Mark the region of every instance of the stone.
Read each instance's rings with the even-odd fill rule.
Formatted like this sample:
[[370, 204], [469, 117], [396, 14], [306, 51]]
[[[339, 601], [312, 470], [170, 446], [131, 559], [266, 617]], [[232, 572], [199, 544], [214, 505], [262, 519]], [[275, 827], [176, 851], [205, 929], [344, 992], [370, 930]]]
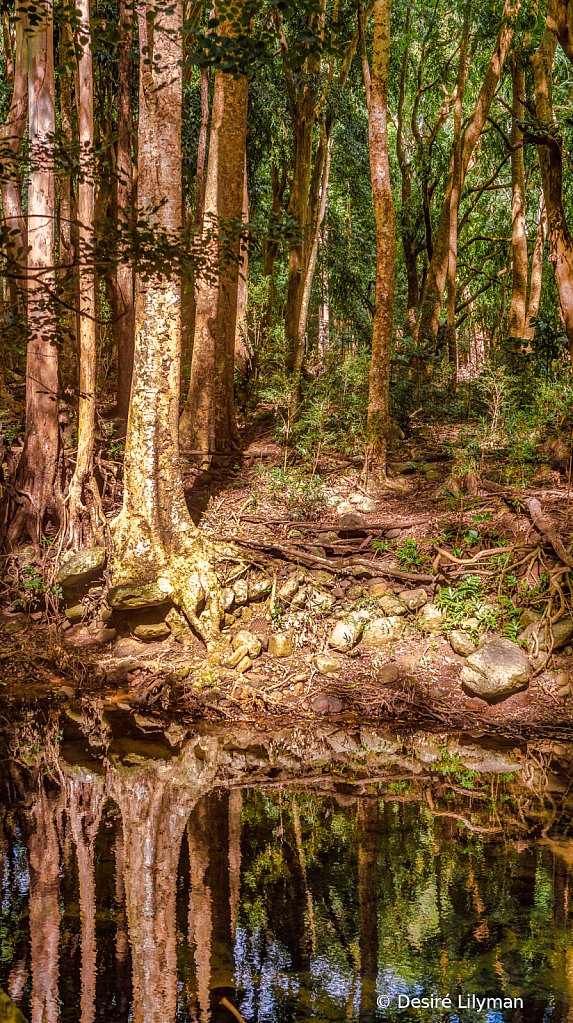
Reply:
[[340, 514], [340, 508], [337, 510], [339, 514], [339, 519], [338, 526], [340, 530], [346, 531], [361, 530], [367, 525], [362, 515], [358, 514], [354, 510]]
[[223, 628], [230, 628], [235, 622], [235, 616], [232, 614], [225, 613], [223, 619]]
[[365, 623], [351, 618], [337, 622], [331, 633], [328, 642], [330, 647], [341, 652], [347, 652], [353, 648], [359, 641], [363, 631]]
[[235, 600], [237, 606], [245, 605], [248, 600], [248, 585], [246, 580], [237, 580], [233, 585], [232, 589], [233, 589]]
[[56, 691], [56, 697], [63, 702], [67, 702], [73, 700], [75, 697], [75, 690], [68, 686], [63, 685], [59, 687]]
[[388, 585], [384, 579], [378, 578], [374, 578], [369, 582], [368, 589], [368, 594], [372, 597], [377, 597], [384, 596], [388, 591]]
[[523, 650], [517, 644], [498, 636], [468, 657], [461, 673], [461, 680], [473, 694], [488, 699], [510, 695], [527, 685], [529, 678], [529, 661]]
[[417, 615], [417, 619], [419, 623], [426, 632], [439, 632], [445, 626], [446, 620], [446, 612], [441, 610], [434, 603], [428, 603], [419, 610]]
[[409, 611], [414, 611], [419, 609], [428, 603], [428, 596], [426, 590], [420, 587], [413, 590], [404, 590], [399, 593], [399, 599], [405, 604]]
[[337, 505], [336, 511], [339, 517], [343, 516], [347, 514], [354, 514], [354, 506], [349, 503], [351, 502], [344, 500]]
[[323, 546], [313, 545], [310, 550], [310, 554], [314, 557], [320, 558], [324, 560], [326, 557], [326, 552]]
[[106, 597], [108, 605], [114, 610], [123, 610], [127, 611], [143, 609], [164, 604], [170, 601], [171, 593], [159, 584], [134, 584], [122, 584], [114, 587], [109, 590]]
[[226, 587], [222, 589], [220, 594], [221, 606], [224, 613], [230, 612], [235, 601], [235, 594], [233, 589], [229, 587]]
[[57, 583], [64, 588], [78, 585], [93, 575], [102, 571], [106, 562], [106, 551], [104, 547], [94, 547], [70, 555], [64, 559], [56, 577]]
[[267, 576], [251, 582], [248, 587], [248, 596], [249, 602], [255, 602], [261, 600], [271, 592], [272, 588], [272, 582]]
[[285, 602], [290, 602], [296, 593], [304, 578], [304, 574], [299, 570], [290, 574], [280, 588], [277, 595], [279, 599]]
[[3, 630], [4, 634], [8, 636], [13, 635], [21, 631], [25, 630], [26, 626], [26, 621], [22, 619], [18, 620], [9, 621], [3, 626]]
[[106, 603], [102, 603], [99, 608], [98, 613], [98, 622], [106, 623], [112, 620], [113, 616], [113, 611], [108, 607]]
[[[567, 645], [573, 636], [573, 619], [567, 618], [563, 618], [553, 624], [550, 631], [547, 625], [538, 630], [538, 643], [540, 651], [548, 651], [550, 644], [552, 634], [553, 640], [553, 648], [558, 649]], [[533, 632], [536, 628], [536, 623], [534, 622], [527, 627], [525, 631], [520, 634], [517, 639], [518, 643], [526, 641], [530, 650], [533, 646]]]
[[522, 613], [519, 620], [520, 629], [523, 631], [530, 625], [540, 620], [541, 616], [540, 613], [536, 612], [529, 608], [526, 608]]
[[84, 609], [83, 605], [79, 602], [76, 602], [65, 607], [64, 613], [67, 620], [73, 624], [81, 621], [83, 617]]
[[399, 669], [398, 664], [388, 663], [375, 670], [375, 676], [380, 685], [386, 685], [398, 680], [399, 674]]
[[341, 663], [333, 657], [326, 654], [319, 653], [315, 655], [314, 662], [316, 669], [322, 674], [330, 675], [339, 673], [341, 668]]
[[393, 528], [388, 530], [384, 533], [384, 537], [389, 540], [398, 538], [401, 534], [402, 530], [401, 528]]
[[114, 656], [122, 658], [140, 655], [145, 649], [144, 644], [132, 637], [126, 637], [118, 640], [115, 645], [114, 650]]
[[248, 655], [248, 646], [245, 644], [235, 646], [233, 653], [227, 656], [222, 662], [223, 666], [230, 668], [236, 668], [239, 663]]
[[310, 570], [309, 576], [316, 583], [330, 588], [334, 585], [335, 577], [330, 572], [320, 569]]
[[350, 496], [349, 500], [357, 511], [365, 513], [370, 513], [376, 510], [376, 502], [372, 499], [366, 496], [359, 494], [354, 494]]
[[358, 600], [363, 597], [365, 592], [363, 587], [359, 584], [355, 584], [350, 586], [346, 592], [346, 596], [349, 600], [354, 601]]
[[424, 473], [424, 478], [429, 482], [436, 482], [440, 480], [440, 473], [433, 469], [430, 469]]
[[405, 623], [403, 617], [399, 616], [392, 616], [388, 617], [371, 620], [365, 629], [363, 637], [363, 642], [365, 646], [374, 647], [382, 647], [400, 638], [404, 631]]
[[569, 645], [567, 645], [564, 649], [564, 651], [563, 651], [566, 656], [571, 657], [573, 654], [573, 648]]
[[408, 461], [404, 462], [394, 462], [389, 465], [393, 472], [399, 475], [409, 475], [415, 473], [417, 469], [417, 465], [415, 462]]
[[373, 575], [373, 571], [365, 565], [357, 564], [352, 564], [350, 570], [350, 571], [354, 579], [362, 580], [363, 579], [370, 579]]
[[311, 701], [310, 708], [314, 713], [323, 714], [335, 714], [340, 713], [343, 709], [343, 703], [335, 697], [324, 694], [320, 694]]
[[336, 599], [332, 592], [326, 592], [310, 586], [307, 591], [308, 598], [312, 607], [321, 609], [322, 610], [329, 610], [336, 606]]
[[268, 648], [268, 655], [276, 657], [287, 657], [292, 655], [294, 651], [294, 634], [290, 631], [280, 633], [274, 633], [269, 637]]
[[168, 624], [164, 621], [156, 622], [145, 622], [137, 624], [133, 629], [133, 634], [139, 639], [147, 641], [161, 641], [171, 635], [171, 630]]
[[76, 626], [66, 635], [66, 642], [79, 648], [85, 648], [106, 645], [114, 640], [117, 635], [115, 628], [103, 628], [93, 632], [87, 629]]
[[386, 594], [378, 599], [378, 606], [387, 616], [401, 616], [407, 614], [407, 608], [404, 603], [392, 594]]
[[571, 687], [569, 684], [559, 688], [557, 691], [557, 696], [560, 698], [564, 698], [568, 697], [571, 693]]
[[183, 646], [188, 647], [193, 644], [193, 636], [185, 618], [176, 608], [172, 607], [165, 617], [165, 621], [168, 625], [175, 640]]
[[307, 586], [301, 587], [293, 597], [290, 603], [292, 607], [300, 609], [305, 607], [307, 601], [308, 591]]
[[246, 654], [239, 662], [236, 666], [237, 672], [242, 673], [249, 671], [252, 666], [252, 662], [251, 658]]
[[469, 635], [465, 632], [461, 630], [452, 630], [449, 634], [448, 638], [453, 651], [460, 656], [467, 657], [475, 651], [475, 644]]
[[336, 543], [339, 538], [337, 533], [333, 531], [319, 532], [316, 537], [317, 542], [321, 544], [331, 545]]
[[231, 642], [234, 650], [238, 649], [239, 647], [246, 646], [250, 657], [254, 658], [260, 655], [262, 647], [259, 638], [247, 630], [240, 630], [233, 638]]

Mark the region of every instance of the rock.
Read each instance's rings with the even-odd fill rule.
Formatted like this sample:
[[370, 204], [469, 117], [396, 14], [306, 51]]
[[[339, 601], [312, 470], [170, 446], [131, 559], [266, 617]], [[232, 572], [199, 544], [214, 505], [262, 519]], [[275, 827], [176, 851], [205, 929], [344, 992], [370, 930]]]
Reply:
[[325, 654], [317, 654], [314, 658], [314, 663], [316, 667], [321, 674], [331, 675], [332, 674], [338, 674], [341, 668], [340, 662], [334, 658]]
[[67, 702], [73, 700], [75, 697], [75, 691], [71, 687], [63, 685], [59, 687], [56, 691], [56, 697], [63, 702]]
[[452, 630], [449, 634], [448, 638], [453, 651], [458, 654], [464, 657], [467, 657], [475, 651], [475, 645], [471, 638], [466, 632], [459, 630]]
[[85, 648], [106, 645], [115, 639], [117, 634], [115, 628], [103, 628], [93, 632], [79, 626], [75, 626], [71, 631], [66, 634], [66, 641], [72, 645], [79, 648]]
[[124, 683], [127, 679], [128, 673], [140, 667], [143, 667], [143, 663], [132, 656], [127, 656], [114, 663], [110, 664], [105, 667], [105, 674], [106, 682], [116, 685]]
[[113, 612], [107, 605], [107, 603], [102, 603], [99, 608], [98, 613], [98, 621], [101, 621], [102, 623], [106, 623], [112, 620], [113, 616]]
[[124, 658], [130, 656], [138, 656], [146, 649], [142, 642], [130, 637], [125, 638], [122, 638], [117, 641], [114, 648], [114, 655], [117, 657]]
[[559, 671], [555, 676], [554, 682], [558, 687], [560, 686], [569, 685], [569, 672], [565, 671]]
[[9, 621], [3, 626], [3, 630], [4, 634], [8, 636], [13, 635], [26, 629], [26, 623], [24, 619], [19, 620], [15, 620]]
[[559, 688], [557, 691], [557, 696], [560, 698], [564, 698], [568, 697], [571, 693], [571, 687], [569, 684]]
[[79, 601], [65, 607], [64, 613], [69, 622], [74, 624], [82, 620], [84, 611], [83, 605]]
[[308, 587], [307, 591], [307, 595], [311, 605], [314, 608], [318, 608], [322, 610], [329, 610], [336, 605], [336, 597], [330, 592], [326, 592], [313, 587]]
[[293, 597], [291, 601], [291, 607], [300, 609], [305, 607], [307, 600], [308, 592], [308, 588], [305, 586], [301, 587]]
[[398, 528], [394, 528], [387, 530], [384, 534], [385, 538], [390, 540], [395, 539], [401, 535], [402, 529]]
[[310, 550], [310, 554], [314, 557], [320, 558], [324, 560], [326, 557], [326, 552], [324, 548], [317, 545], [313, 545]]
[[390, 616], [390, 617], [375, 619], [370, 622], [365, 629], [363, 639], [365, 645], [371, 647], [381, 647], [399, 639], [403, 635], [405, 624], [404, 619], [400, 616]]
[[399, 598], [406, 606], [412, 612], [424, 606], [428, 601], [428, 595], [424, 588], [417, 588], [413, 590], [404, 590], [399, 593]]
[[446, 620], [446, 613], [440, 609], [433, 603], [429, 603], [422, 607], [417, 614], [417, 620], [426, 632], [439, 632], [444, 627]]
[[370, 513], [374, 511], [376, 507], [376, 502], [367, 496], [357, 493], [350, 495], [349, 500], [356, 510], [365, 513]]
[[349, 618], [349, 619], [338, 621], [331, 633], [328, 642], [330, 647], [341, 652], [347, 652], [353, 648], [359, 641], [363, 631], [365, 623]]
[[299, 570], [290, 574], [280, 588], [277, 595], [279, 599], [287, 603], [291, 601], [304, 579], [304, 574]]
[[370, 580], [368, 587], [368, 592], [371, 597], [381, 597], [388, 593], [388, 586], [385, 580], [381, 578], [374, 578]]
[[223, 666], [230, 668], [236, 668], [241, 661], [248, 655], [249, 649], [246, 643], [235, 647], [233, 653], [225, 657], [225, 658], [222, 662]]
[[397, 680], [399, 676], [399, 669], [397, 665], [392, 663], [388, 663], [375, 670], [375, 676], [380, 685], [386, 685]]
[[149, 641], [161, 641], [171, 635], [171, 631], [169, 625], [163, 620], [158, 622], [145, 622], [137, 624], [132, 630], [134, 635], [139, 639]]
[[324, 532], [317, 533], [316, 539], [318, 543], [329, 545], [335, 544], [339, 540], [338, 533], [332, 531], [328, 531]]
[[236, 666], [237, 672], [242, 673], [249, 671], [252, 666], [252, 661], [248, 655], [245, 655], [239, 662]]
[[322, 714], [335, 714], [340, 713], [343, 709], [343, 704], [339, 699], [325, 694], [320, 694], [312, 700], [310, 707], [315, 713]]
[[407, 608], [404, 603], [392, 594], [386, 594], [378, 599], [378, 606], [387, 616], [401, 616], [407, 614]]
[[248, 598], [248, 585], [246, 580], [237, 580], [233, 585], [232, 589], [233, 589], [236, 605], [239, 606], [247, 604]]
[[335, 577], [327, 571], [317, 569], [310, 571], [309, 575], [312, 580], [318, 584], [330, 588], [334, 585]]
[[106, 551], [104, 547], [94, 547], [68, 556], [64, 560], [57, 575], [57, 583], [65, 588], [77, 585], [83, 582], [89, 577], [102, 571], [106, 562]]
[[233, 589], [229, 587], [226, 587], [222, 589], [220, 594], [221, 606], [224, 613], [230, 612], [235, 601], [235, 594]]
[[294, 651], [294, 634], [290, 631], [271, 634], [268, 644], [268, 655], [276, 657], [287, 657], [292, 655]]
[[354, 601], [358, 600], [363, 597], [365, 592], [363, 587], [358, 584], [354, 584], [349, 587], [346, 592], [346, 596], [348, 600]]
[[519, 620], [519, 624], [522, 631], [526, 630], [528, 626], [540, 620], [541, 616], [540, 613], [536, 612], [529, 608], [526, 608], [522, 613]]
[[261, 600], [271, 592], [272, 588], [272, 582], [268, 577], [256, 580], [250, 583], [248, 587], [248, 598], [249, 602], [253, 602]]
[[[552, 633], [553, 639], [553, 645], [554, 649], [558, 649], [567, 645], [573, 636], [573, 619], [567, 618], [563, 618], [553, 624], [551, 628], [551, 634], [547, 624], [538, 630], [538, 642], [540, 651], [546, 651], [549, 649]], [[527, 641], [529, 650], [533, 647], [533, 638], [532, 634], [536, 627], [535, 621], [527, 627], [525, 631], [520, 634], [517, 639], [518, 643], [523, 641]]]
[[351, 531], [364, 529], [366, 523], [364, 518], [353, 510], [342, 513], [340, 511], [341, 505], [337, 510], [339, 517], [338, 527], [342, 531]]
[[262, 647], [259, 638], [247, 630], [240, 630], [233, 638], [231, 642], [234, 650], [238, 649], [239, 647], [246, 646], [250, 657], [254, 658], [260, 655]]
[[407, 475], [415, 473], [417, 469], [417, 465], [415, 462], [408, 461], [404, 462], [394, 462], [389, 465], [393, 472], [399, 475]]
[[529, 679], [529, 661], [523, 650], [516, 644], [505, 638], [498, 637], [470, 655], [461, 671], [461, 679], [474, 695], [489, 699], [502, 696], [508, 696], [525, 686]]
[[564, 651], [563, 651], [566, 656], [571, 657], [573, 654], [573, 648], [569, 645], [567, 645], [564, 649]]
[[106, 599], [109, 606], [115, 610], [136, 610], [159, 605], [170, 601], [171, 592], [159, 584], [145, 584], [141, 585], [135, 584], [123, 584], [112, 588], [108, 591]]
[[193, 643], [193, 636], [187, 622], [183, 616], [176, 608], [172, 607], [165, 617], [165, 621], [169, 627], [173, 636], [176, 641], [185, 647], [190, 647]]

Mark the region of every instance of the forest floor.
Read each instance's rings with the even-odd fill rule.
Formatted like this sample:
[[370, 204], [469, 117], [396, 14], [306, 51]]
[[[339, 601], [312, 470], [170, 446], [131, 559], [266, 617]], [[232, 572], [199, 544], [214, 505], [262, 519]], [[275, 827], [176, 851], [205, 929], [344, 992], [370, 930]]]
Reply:
[[[461, 490], [452, 479], [451, 442], [442, 432], [399, 445], [393, 453], [388, 484], [373, 492], [366, 487], [359, 459], [317, 456], [312, 472], [288, 465], [272, 434], [258, 433], [240, 454], [201, 471], [190, 456], [182, 461], [186, 494], [192, 516], [211, 540], [233, 541], [245, 554], [244, 566], [274, 575], [274, 597], [299, 568], [303, 585], [316, 583], [330, 596], [326, 607], [308, 597], [297, 605], [265, 600], [236, 607], [226, 618], [224, 634], [229, 641], [242, 629], [261, 640], [262, 652], [244, 669], [229, 668], [208, 657], [199, 641], [182, 646], [172, 635], [160, 641], [137, 639], [127, 627], [96, 633], [83, 622], [72, 625], [61, 615], [14, 607], [14, 586], [6, 586], [0, 609], [0, 686], [7, 702], [102, 701], [129, 709], [151, 728], [155, 715], [169, 713], [210, 720], [311, 717], [318, 714], [373, 716], [440, 727], [573, 737], [573, 697], [569, 682], [573, 664], [573, 649], [569, 644], [553, 651], [546, 664], [534, 663], [528, 686], [497, 703], [475, 697], [459, 680], [465, 660], [450, 644], [451, 629], [467, 621], [474, 642], [497, 634], [516, 639], [525, 586], [528, 606], [542, 613], [547, 602], [543, 576], [560, 564], [551, 545], [527, 515], [528, 500], [536, 498], [566, 547], [573, 537], [573, 507], [569, 516], [569, 480], [541, 464], [527, 486], [506, 486], [503, 453], [493, 453]], [[482, 589], [447, 607], [448, 620], [436, 631], [410, 614], [404, 634], [379, 648], [360, 642], [345, 652], [329, 648], [328, 641], [336, 622], [360, 612], [368, 618], [376, 606], [368, 589], [373, 579], [386, 581], [388, 597], [423, 586], [430, 604], [446, 585], [453, 591], [471, 574]], [[269, 636], [287, 632], [294, 638], [294, 651], [285, 657], [268, 653]], [[112, 477], [107, 491], [108, 515], [117, 508], [122, 496]]]

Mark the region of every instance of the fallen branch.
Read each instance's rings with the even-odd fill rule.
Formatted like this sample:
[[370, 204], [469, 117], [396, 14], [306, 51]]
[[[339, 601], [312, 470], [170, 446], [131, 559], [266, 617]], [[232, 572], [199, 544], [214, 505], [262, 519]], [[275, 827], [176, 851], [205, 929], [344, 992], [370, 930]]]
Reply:
[[562, 562], [573, 569], [573, 557], [568, 553], [555, 528], [550, 521], [543, 517], [541, 505], [537, 499], [533, 498], [528, 503], [529, 511], [533, 522], [539, 533], [545, 536]]

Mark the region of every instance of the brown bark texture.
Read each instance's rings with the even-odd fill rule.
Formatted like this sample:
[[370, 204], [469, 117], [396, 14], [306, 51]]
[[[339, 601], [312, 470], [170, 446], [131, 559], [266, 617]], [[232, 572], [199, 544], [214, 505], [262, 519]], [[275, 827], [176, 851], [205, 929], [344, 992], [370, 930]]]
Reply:
[[385, 474], [389, 413], [388, 405], [395, 279], [396, 219], [390, 180], [387, 127], [388, 70], [389, 66], [391, 0], [376, 0], [374, 7], [374, 43], [370, 91], [369, 132], [370, 167], [376, 224], [377, 243], [376, 290], [373, 329], [372, 353], [370, 366], [367, 429], [367, 455], [368, 469], [376, 474]]
[[[183, 447], [212, 453], [238, 446], [239, 439], [236, 425], [234, 403], [234, 357], [239, 267], [239, 235], [229, 243], [225, 239], [225, 222], [239, 223], [242, 217], [248, 86], [246, 77], [217, 72], [215, 78], [204, 211], [203, 246], [208, 253], [211, 273], [197, 281], [194, 341], [188, 397], [180, 420], [180, 439]], [[238, 26], [222, 21], [217, 30], [221, 35], [230, 36], [236, 33]]]
[[[132, 90], [133, 61], [128, 55], [133, 45], [132, 13], [127, 0], [121, 0], [119, 14], [120, 41], [118, 49], [117, 126], [117, 212], [122, 226], [129, 227], [133, 202], [133, 182], [131, 148], [133, 127]], [[122, 420], [127, 420], [131, 390], [134, 350], [134, 292], [133, 271], [130, 261], [118, 263], [116, 274], [116, 292], [117, 296], [115, 328], [117, 344], [117, 385], [116, 416]]]
[[508, 320], [508, 337], [524, 339], [526, 335], [525, 331], [528, 276], [528, 257], [527, 250], [525, 178], [522, 122], [524, 115], [525, 77], [525, 66], [520, 52], [515, 50], [510, 59], [512, 78], [512, 129], [511, 133], [512, 205], [512, 289]]
[[42, 778], [39, 782], [39, 791], [27, 819], [29, 824], [28, 843], [30, 878], [30, 946], [32, 970], [31, 1023], [57, 1023], [59, 1016], [58, 994], [60, 919], [59, 894], [60, 852], [56, 827], [54, 799], [49, 796], [45, 788], [45, 783]]
[[3, 246], [7, 260], [7, 276], [9, 301], [14, 313], [22, 312], [25, 306], [25, 275], [27, 234], [22, 208], [21, 182], [18, 165], [28, 116], [29, 97], [28, 80], [28, 24], [26, 4], [17, 0], [14, 13], [15, 43], [15, 53], [12, 100], [6, 121], [0, 130], [0, 149], [2, 160], [2, 170], [0, 182], [6, 236]]
[[450, 384], [455, 389], [457, 378], [457, 343], [455, 319], [457, 291], [458, 220], [458, 215], [461, 196], [463, 171], [462, 166], [462, 120], [463, 102], [468, 73], [468, 55], [469, 19], [467, 15], [464, 22], [460, 52], [457, 89], [454, 112], [454, 135], [452, 149], [452, 182], [449, 218], [449, 248], [447, 282], [447, 315], [446, 328], [449, 366], [451, 375]]
[[80, 895], [81, 943], [81, 1023], [92, 1023], [95, 1017], [96, 973], [96, 907], [94, 861], [94, 845], [102, 815], [105, 798], [103, 782], [97, 781], [93, 783], [83, 782], [75, 778], [66, 778], [66, 794], [72, 834], [76, 849]]
[[55, 180], [53, 158], [53, 141], [55, 129], [55, 105], [52, 0], [47, 0], [38, 10], [38, 21], [28, 35], [29, 136], [30, 162], [28, 197], [28, 334], [26, 377], [26, 428], [24, 446], [15, 478], [16, 508], [4, 508], [5, 522], [10, 519], [5, 539], [13, 546], [22, 536], [28, 536], [38, 547], [47, 517], [59, 523], [62, 507], [60, 445], [58, 414], [58, 358], [53, 298], [55, 287]]
[[542, 285], [544, 252], [548, 230], [547, 216], [543, 188], [540, 188], [537, 228], [531, 264], [530, 286], [524, 338], [529, 342], [533, 340], [535, 333], [534, 321], [538, 315], [539, 311]]
[[[461, 148], [461, 188], [464, 182], [470, 160], [485, 125], [493, 98], [499, 83], [504, 64], [513, 36], [515, 18], [521, 7], [521, 0], [505, 0], [500, 26], [495, 45], [477, 101], [463, 133]], [[450, 216], [453, 182], [453, 153], [440, 219], [433, 244], [433, 250], [424, 288], [419, 328], [420, 342], [436, 341], [449, 263], [450, 239]]]

